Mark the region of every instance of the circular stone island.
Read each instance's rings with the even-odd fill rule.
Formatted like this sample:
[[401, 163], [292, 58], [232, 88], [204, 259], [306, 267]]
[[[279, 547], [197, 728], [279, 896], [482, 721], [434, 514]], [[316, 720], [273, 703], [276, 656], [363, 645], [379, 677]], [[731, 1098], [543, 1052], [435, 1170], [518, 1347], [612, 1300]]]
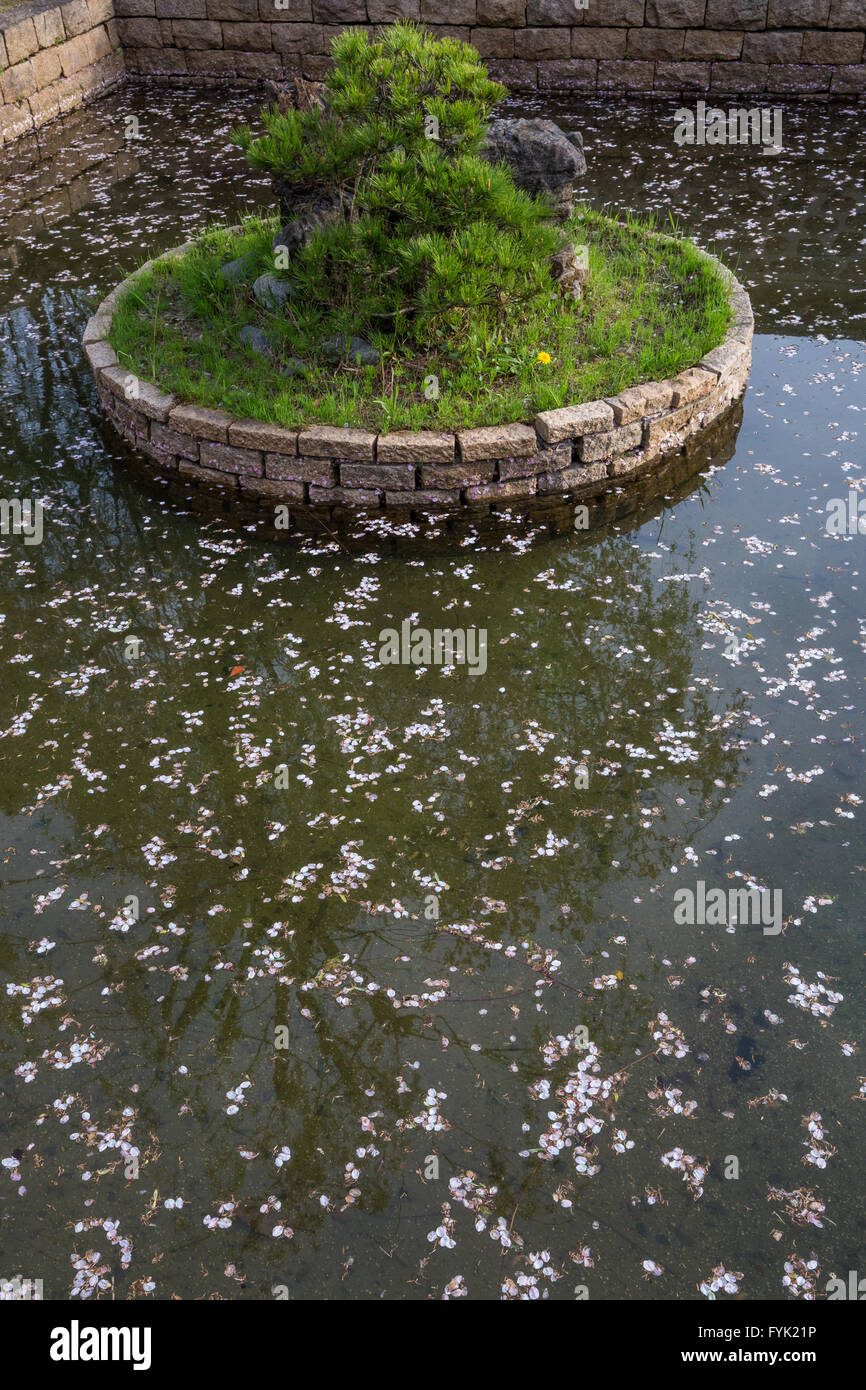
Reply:
[[106, 415], [151, 479], [180, 490], [187, 503], [276, 538], [311, 532], [425, 536], [509, 525], [522, 518], [552, 529], [587, 529], [669, 485], [671, 473], [701, 466], [695, 442], [723, 420], [746, 389], [754, 322], [747, 294], [727, 269], [693, 244], [628, 214], [621, 220], [574, 201], [574, 185], [587, 169], [581, 136], [546, 119], [497, 116], [506, 95], [470, 46], [402, 22], [368, 33], [348, 29], [332, 43], [332, 66], [323, 84], [294, 82], [233, 137], [254, 169], [270, 176], [280, 215], [248, 217], [238, 228], [212, 227], [194, 241], [147, 264], [113, 290], [87, 325], [84, 342]]
[[[690, 367], [669, 378], [633, 385], [616, 395], [539, 412], [531, 420], [453, 431], [385, 431], [317, 425], [290, 427], [183, 400], [159, 381], [146, 381], [121, 365], [110, 341], [116, 307], [157, 262], [149, 262], [110, 292], [87, 324], [83, 341], [106, 418], [133, 451], [138, 476], [170, 489], [182, 504], [274, 539], [357, 530], [368, 536], [461, 535], [521, 521], [552, 532], [589, 528], [630, 512], [698, 470], [708, 453], [698, 447], [711, 441], [719, 451], [738, 422], [737, 403], [745, 391], [751, 360], [753, 316], [748, 295], [731, 272], [707, 252], [700, 252], [723, 278], [731, 297], [731, 320], [723, 341]], [[185, 256], [194, 242], [159, 257], [159, 263]]]

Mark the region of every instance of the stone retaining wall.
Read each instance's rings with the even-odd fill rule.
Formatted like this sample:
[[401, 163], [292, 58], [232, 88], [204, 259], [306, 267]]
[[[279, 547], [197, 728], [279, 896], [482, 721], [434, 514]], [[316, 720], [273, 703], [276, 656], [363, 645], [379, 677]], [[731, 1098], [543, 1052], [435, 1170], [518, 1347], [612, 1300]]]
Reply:
[[[748, 295], [730, 271], [708, 256], [722, 273], [731, 290], [734, 315], [726, 339], [695, 366], [670, 379], [629, 388], [612, 398], [541, 412], [534, 421], [451, 432], [420, 431], [384, 433], [319, 425], [290, 429], [187, 403], [121, 367], [108, 339], [115, 307], [136, 276], [129, 277], [108, 296], [88, 323], [83, 340], [105, 414], [122, 438], [145, 460], [149, 476], [208, 496], [237, 520], [263, 518], [283, 532], [303, 525], [305, 513], [333, 525], [361, 513], [418, 520], [431, 513], [457, 513], [476, 518], [507, 506], [554, 499], [580, 503], [620, 488], [654, 469], [664, 457], [725, 414], [746, 389], [754, 322]], [[168, 254], [183, 255], [186, 246]]]
[[567, 89], [586, 91], [653, 91], [663, 95], [694, 92], [744, 93], [855, 100], [866, 97], [866, 0], [587, 0], [583, 9], [577, 0], [114, 0], [129, 71], [167, 80], [207, 81], [232, 76], [247, 80], [293, 76], [320, 78], [327, 72], [330, 40], [348, 25], [366, 27], [404, 17], [423, 22], [435, 35], [453, 35], [476, 46], [490, 70], [513, 91]]
[[0, 148], [37, 129], [50, 120], [82, 105], [122, 78], [124, 63], [112, 0], [69, 0], [61, 5], [52, 0], [39, 0], [0, 14]]
[[227, 80], [249, 83], [299, 76], [321, 78], [328, 69], [330, 40], [348, 25], [370, 27], [402, 17], [417, 19], [439, 36], [452, 35], [475, 45], [492, 73], [514, 91], [652, 92], [667, 96], [704, 92], [757, 97], [866, 100], [866, 0], [584, 0], [532, 0], [66, 0], [38, 0], [0, 14], [0, 147], [89, 100], [127, 73], [161, 82], [210, 85]]

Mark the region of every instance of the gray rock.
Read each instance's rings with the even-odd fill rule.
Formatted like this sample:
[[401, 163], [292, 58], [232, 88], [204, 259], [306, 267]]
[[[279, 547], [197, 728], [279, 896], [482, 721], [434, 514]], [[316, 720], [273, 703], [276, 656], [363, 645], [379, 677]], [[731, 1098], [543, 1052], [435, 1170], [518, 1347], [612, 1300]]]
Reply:
[[251, 275], [253, 267], [252, 257], [242, 257], [223, 264], [220, 268], [220, 275], [223, 281], [232, 284], [241, 284]]
[[257, 278], [253, 285], [253, 294], [256, 300], [265, 308], [271, 310], [278, 310], [288, 300], [294, 297], [297, 292], [296, 286], [293, 281], [281, 278], [273, 274], [263, 274]]
[[323, 341], [320, 345], [320, 350], [326, 361], [337, 362], [347, 358], [354, 364], [365, 365], [374, 365], [379, 362], [380, 355], [377, 349], [364, 338], [345, 335], [335, 335]]
[[291, 356], [284, 364], [281, 364], [281, 370], [283, 374], [289, 377], [295, 377], [306, 376], [309, 371], [308, 365], [300, 359]]
[[279, 360], [275, 349], [267, 335], [262, 329], [255, 325], [248, 324], [243, 326], [239, 331], [238, 338], [241, 343], [255, 353], [267, 357], [275, 362], [282, 374], [288, 377], [296, 377], [308, 375], [309, 366], [303, 361], [295, 357], [291, 357], [285, 362]]
[[273, 356], [273, 349], [265, 331], [254, 325], [245, 325], [239, 331], [238, 338], [241, 343], [260, 355]]
[[490, 123], [481, 152], [483, 158], [492, 163], [503, 163], [509, 168], [517, 186], [532, 195], [545, 194], [551, 198], [559, 216], [566, 216], [573, 210], [573, 184], [586, 173], [586, 162], [583, 151], [582, 138], [578, 132], [567, 134], [554, 121], [541, 118], [497, 118]]

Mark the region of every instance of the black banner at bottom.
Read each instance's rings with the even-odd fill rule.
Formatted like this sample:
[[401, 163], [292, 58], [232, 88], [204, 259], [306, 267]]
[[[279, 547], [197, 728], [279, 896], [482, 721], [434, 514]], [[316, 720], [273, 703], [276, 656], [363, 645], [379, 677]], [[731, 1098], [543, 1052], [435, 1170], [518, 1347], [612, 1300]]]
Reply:
[[[0, 1303], [6, 1346], [27, 1346], [30, 1369], [60, 1380], [72, 1370], [98, 1372], [99, 1367], [148, 1374], [191, 1369], [228, 1376], [234, 1370], [249, 1380], [255, 1347], [268, 1357], [294, 1344], [285, 1340], [294, 1334], [309, 1338], [306, 1344], [315, 1355], [316, 1319], [307, 1302], [301, 1316], [298, 1301], [105, 1302], [98, 1303], [18, 1301]], [[850, 1361], [863, 1330], [857, 1299], [749, 1303], [738, 1299], [672, 1302], [654, 1299], [639, 1302], [575, 1301], [564, 1314], [550, 1309], [535, 1326], [536, 1332], [576, 1337], [578, 1347], [602, 1353], [619, 1372], [657, 1373], [678, 1366], [699, 1378], [709, 1368], [760, 1367], [766, 1371], [808, 1366], [823, 1377]], [[379, 1333], [366, 1302], [356, 1310], [363, 1323], [346, 1322], [349, 1300], [323, 1305], [329, 1335], [324, 1347], [331, 1370], [342, 1349], [354, 1361], [367, 1361], [379, 1335], [388, 1338], [389, 1359], [402, 1330], [417, 1354], [419, 1326], [389, 1317]], [[514, 1326], [514, 1311], [497, 1318], [496, 1333], [507, 1350]], [[487, 1363], [497, 1344], [483, 1327], [478, 1352]], [[423, 1325], [426, 1336], [450, 1336], [453, 1311], [444, 1324]], [[453, 1349], [445, 1364], [454, 1364]]]

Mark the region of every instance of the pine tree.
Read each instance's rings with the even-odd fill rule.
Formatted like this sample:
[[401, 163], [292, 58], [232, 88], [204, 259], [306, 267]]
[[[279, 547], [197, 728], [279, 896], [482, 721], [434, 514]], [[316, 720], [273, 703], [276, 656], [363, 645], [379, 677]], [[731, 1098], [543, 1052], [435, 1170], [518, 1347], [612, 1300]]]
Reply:
[[490, 79], [475, 50], [452, 38], [438, 40], [413, 24], [403, 21], [378, 32], [374, 40], [362, 30], [347, 30], [332, 43], [334, 66], [326, 82], [325, 105], [310, 110], [263, 111], [264, 133], [255, 137], [248, 128], [235, 134], [253, 167], [270, 172], [297, 197], [299, 211], [324, 191], [336, 196], [346, 211], [334, 224], [324, 225], [292, 255], [288, 271], [298, 290], [294, 301], [319, 314], [322, 322], [363, 334], [383, 335], [408, 354], [446, 349], [452, 357], [519, 321], [523, 312], [547, 302], [556, 307], [548, 260], [564, 243], [563, 233], [550, 223], [547, 205], [517, 189], [507, 168], [486, 163], [478, 154], [492, 113], [506, 89]]

